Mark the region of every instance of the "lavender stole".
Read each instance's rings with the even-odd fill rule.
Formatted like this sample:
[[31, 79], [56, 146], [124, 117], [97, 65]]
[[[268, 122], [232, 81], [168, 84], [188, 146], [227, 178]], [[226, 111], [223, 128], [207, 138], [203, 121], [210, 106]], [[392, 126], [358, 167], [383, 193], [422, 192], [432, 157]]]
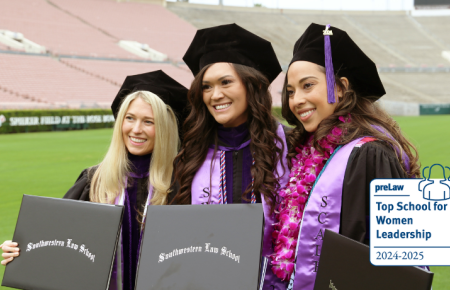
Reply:
[[[107, 289], [112, 290], [123, 289], [122, 285], [119, 288], [118, 284], [122, 284], [122, 279], [124, 272], [123, 254], [122, 239], [122, 230], [120, 230], [120, 234], [119, 241], [116, 248], [116, 256], [114, 260], [113, 268], [111, 274], [109, 288]], [[125, 188], [120, 195], [116, 197], [114, 204], [123, 206], [125, 203], [125, 199], [128, 194]], [[150, 184], [149, 191], [144, 210], [143, 217], [143, 221], [145, 221], [148, 206], [152, 197], [153, 193], [153, 188]], [[142, 238], [142, 234], [143, 226], [141, 226], [141, 233], [140, 242]], [[128, 178], [125, 179], [125, 184], [128, 184]], [[137, 177], [132, 173], [129, 175], [132, 177]]]
[[[205, 161], [197, 172], [193, 180], [191, 190], [191, 204], [217, 204], [222, 203], [219, 197], [220, 173], [220, 152], [214, 153], [214, 148], [209, 148]], [[270, 269], [270, 263], [268, 266], [268, 261], [270, 261], [269, 255], [273, 252], [272, 245], [272, 239], [273, 225], [275, 222], [275, 215], [271, 214], [270, 207], [265, 201], [264, 196], [261, 194], [261, 198], [264, 212], [265, 220], [262, 255], [263, 259], [262, 276], [264, 280], [261, 284], [264, 288], [260, 287], [260, 289], [271, 289], [282, 290], [286, 289], [285, 283], [275, 276]], [[277, 134], [282, 140], [284, 147], [283, 155], [276, 167], [276, 172], [279, 184], [284, 187], [288, 182], [289, 172], [286, 159], [287, 153], [287, 147], [285, 135], [282, 124], [277, 127]], [[249, 145], [250, 142], [244, 142], [237, 150], [241, 149]], [[227, 151], [231, 149], [224, 147], [219, 147], [220, 150]], [[281, 144], [276, 145], [281, 149]], [[265, 272], [267, 266], [269, 270]]]
[[313, 290], [322, 246], [324, 231], [328, 229], [338, 233], [340, 228], [340, 217], [342, 201], [342, 194], [344, 177], [349, 157], [354, 147], [363, 138], [359, 138], [343, 146], [337, 148], [324, 167], [314, 185], [306, 205], [304, 212], [298, 239], [296, 258], [295, 270], [292, 276], [288, 289], [292, 289]]

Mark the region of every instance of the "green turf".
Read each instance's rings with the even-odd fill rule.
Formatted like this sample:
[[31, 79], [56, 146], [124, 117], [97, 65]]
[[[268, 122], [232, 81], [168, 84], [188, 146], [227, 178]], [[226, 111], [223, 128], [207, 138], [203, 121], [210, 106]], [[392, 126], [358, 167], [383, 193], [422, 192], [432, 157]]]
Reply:
[[[450, 166], [450, 155], [446, 151], [448, 144], [450, 144], [450, 136], [446, 133], [450, 123], [450, 116], [446, 115], [440, 116], [401, 117], [395, 117], [403, 132], [413, 144], [417, 147], [422, 168], [428, 166], [439, 163], [445, 166]], [[448, 289], [450, 284], [450, 267], [431, 267], [431, 271], [435, 273], [433, 284], [433, 289], [435, 290]], [[438, 178], [440, 177], [432, 173], [432, 178]]]
[[[450, 115], [442, 115], [440, 116], [401, 117], [396, 117], [395, 119], [400, 126], [403, 132], [412, 143], [417, 147], [422, 168], [426, 166], [430, 166], [436, 163], [439, 163], [445, 166], [450, 166], [450, 154], [448, 154], [447, 150], [450, 143], [450, 135], [448, 135], [450, 120]], [[439, 178], [439, 176], [432, 176], [434, 178]]]
[[[99, 129], [99, 130], [34, 133], [0, 135], [0, 243], [7, 239], [12, 239], [15, 224], [20, 206], [21, 198], [24, 193], [28, 194], [53, 197], [61, 197], [70, 187], [83, 169], [98, 163], [106, 152], [110, 141], [112, 129]], [[419, 117], [395, 117], [405, 135], [417, 146], [422, 166], [427, 166], [437, 163], [450, 166], [450, 156], [445, 153], [445, 146], [450, 143], [450, 136], [445, 133], [450, 122], [450, 116], [423, 116]], [[435, 277], [433, 285], [434, 290], [445, 290], [450, 282], [450, 267], [432, 267]], [[3, 275], [4, 267], [0, 266], [0, 280]], [[0, 289], [9, 289], [2, 286]]]
[[[12, 237], [23, 193], [28, 194], [52, 197], [62, 197], [75, 181], [83, 169], [99, 163], [106, 152], [111, 138], [112, 129], [97, 129], [99, 130], [54, 132], [0, 135], [0, 243]], [[0, 266], [0, 278], [3, 277], [4, 266]], [[9, 289], [5, 286], [0, 289]]]

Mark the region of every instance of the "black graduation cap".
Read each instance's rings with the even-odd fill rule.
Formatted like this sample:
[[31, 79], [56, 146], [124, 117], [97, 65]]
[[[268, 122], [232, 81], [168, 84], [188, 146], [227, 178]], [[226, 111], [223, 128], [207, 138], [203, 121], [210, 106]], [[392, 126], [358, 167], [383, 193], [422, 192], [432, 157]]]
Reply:
[[198, 30], [194, 38], [183, 59], [195, 76], [204, 67], [209, 64], [220, 62], [225, 62], [239, 64], [251, 67], [263, 73], [271, 83], [276, 78], [281, 71], [281, 67], [270, 42], [250, 32], [235, 24], [229, 24]]
[[155, 71], [137, 75], [127, 76], [123, 84], [113, 102], [111, 106], [115, 119], [116, 118], [123, 100], [126, 96], [137, 91], [148, 91], [153, 93], [160, 97], [163, 101], [163, 102], [171, 107], [178, 119], [180, 127], [183, 123], [186, 116], [185, 109], [187, 105], [187, 95], [188, 89], [160, 70]]
[[[346, 32], [335, 27], [331, 26], [327, 29], [325, 25], [321, 25], [312, 23], [295, 44], [291, 63], [302, 60], [314, 63], [326, 67], [327, 71], [331, 66], [339, 76], [348, 78], [354, 90], [364, 97], [370, 96], [379, 98], [386, 93], [378, 74], [376, 66], [372, 60], [368, 57], [364, 53], [349, 36]], [[330, 65], [326, 65], [326, 52], [331, 45], [331, 53], [328, 53], [332, 58], [332, 65]], [[325, 46], [327, 36], [330, 42]], [[331, 64], [331, 57], [329, 58]]]

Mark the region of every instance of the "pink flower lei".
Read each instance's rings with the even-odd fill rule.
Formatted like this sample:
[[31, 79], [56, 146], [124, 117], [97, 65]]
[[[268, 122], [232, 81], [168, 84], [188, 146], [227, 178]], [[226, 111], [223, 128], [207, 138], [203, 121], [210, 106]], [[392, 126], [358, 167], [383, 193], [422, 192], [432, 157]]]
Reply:
[[[335, 126], [330, 133], [324, 138], [318, 141], [319, 145], [325, 150], [322, 155], [312, 146], [313, 140], [313, 134], [308, 140], [305, 145], [301, 145], [295, 149], [298, 154], [292, 159], [293, 165], [289, 177], [289, 181], [286, 187], [278, 193], [281, 198], [281, 202], [276, 215], [278, 222], [274, 224], [274, 230], [272, 236], [275, 247], [274, 252], [271, 256], [272, 260], [272, 270], [276, 276], [284, 281], [289, 279], [294, 269], [295, 252], [296, 248], [300, 225], [303, 215], [304, 209], [313, 185], [317, 177], [322, 170], [326, 162], [333, 153], [336, 147], [333, 143], [339, 140], [343, 130]], [[345, 123], [350, 121], [350, 114], [347, 118], [339, 117], [339, 120]]]

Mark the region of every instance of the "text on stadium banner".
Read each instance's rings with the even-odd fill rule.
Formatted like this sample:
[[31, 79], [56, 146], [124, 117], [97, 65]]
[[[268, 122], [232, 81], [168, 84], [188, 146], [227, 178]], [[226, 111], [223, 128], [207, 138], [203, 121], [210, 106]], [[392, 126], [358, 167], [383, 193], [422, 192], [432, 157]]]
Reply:
[[9, 126], [26, 126], [49, 125], [69, 124], [102, 123], [110, 123], [114, 122], [114, 115], [76, 115], [72, 116], [51, 116], [29, 117], [9, 117]]

